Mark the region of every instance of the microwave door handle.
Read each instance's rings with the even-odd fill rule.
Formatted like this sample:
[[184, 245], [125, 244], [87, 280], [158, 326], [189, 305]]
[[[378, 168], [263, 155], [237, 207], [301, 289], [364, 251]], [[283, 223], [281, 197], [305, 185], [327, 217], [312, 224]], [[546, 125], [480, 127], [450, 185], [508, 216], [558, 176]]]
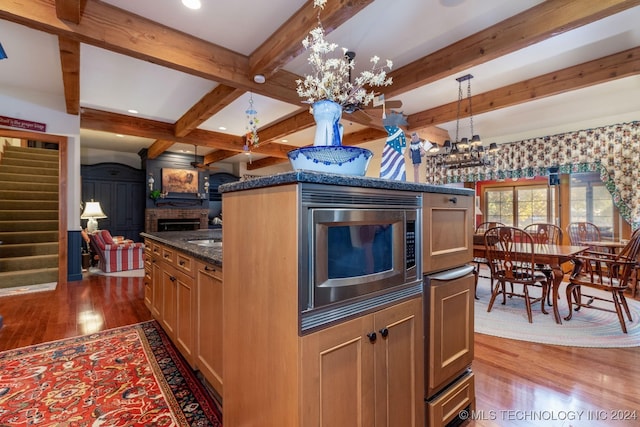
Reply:
[[455, 280], [462, 277], [466, 276], [474, 271], [474, 267], [471, 265], [466, 265], [453, 269], [444, 271], [433, 275], [429, 275], [431, 280], [448, 281]]

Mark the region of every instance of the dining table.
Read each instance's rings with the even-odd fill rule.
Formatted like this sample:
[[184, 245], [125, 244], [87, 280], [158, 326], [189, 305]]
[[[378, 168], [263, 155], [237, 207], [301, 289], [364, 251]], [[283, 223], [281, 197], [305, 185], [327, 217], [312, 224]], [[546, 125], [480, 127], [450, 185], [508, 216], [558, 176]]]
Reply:
[[618, 252], [618, 251], [626, 246], [628, 242], [616, 241], [602, 240], [597, 241], [579, 241], [580, 245], [588, 246], [593, 249], [601, 249], [605, 250], [610, 253], [614, 254]]
[[[552, 306], [555, 320], [557, 324], [562, 324], [558, 306], [559, 288], [565, 273], [562, 269], [562, 264], [569, 261], [575, 256], [588, 249], [590, 246], [574, 245], [537, 244], [534, 244], [534, 262], [537, 264], [544, 264], [550, 266], [553, 273], [552, 294], [553, 302]], [[486, 249], [485, 245], [476, 244], [473, 245], [474, 257], [487, 258]], [[516, 245], [516, 247], [521, 247], [524, 255], [531, 248], [526, 245]], [[568, 307], [571, 311], [571, 302], [568, 300]]]

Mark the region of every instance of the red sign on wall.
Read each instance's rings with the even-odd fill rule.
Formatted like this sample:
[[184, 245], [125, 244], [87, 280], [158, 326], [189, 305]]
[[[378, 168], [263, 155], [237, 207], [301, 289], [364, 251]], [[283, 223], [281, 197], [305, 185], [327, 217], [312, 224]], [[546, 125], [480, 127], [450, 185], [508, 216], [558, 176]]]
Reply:
[[42, 132], [46, 132], [46, 124], [30, 121], [8, 117], [0, 116], [0, 125], [2, 125], [24, 129]]

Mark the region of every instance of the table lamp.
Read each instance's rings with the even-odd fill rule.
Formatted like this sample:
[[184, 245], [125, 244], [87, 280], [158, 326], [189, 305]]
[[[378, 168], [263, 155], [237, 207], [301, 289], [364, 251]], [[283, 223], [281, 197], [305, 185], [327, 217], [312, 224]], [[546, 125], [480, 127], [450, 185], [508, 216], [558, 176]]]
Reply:
[[98, 224], [97, 219], [107, 218], [102, 209], [99, 202], [92, 201], [91, 202], [87, 202], [84, 210], [81, 215], [81, 219], [87, 219], [87, 232], [91, 233], [95, 232], [98, 228]]

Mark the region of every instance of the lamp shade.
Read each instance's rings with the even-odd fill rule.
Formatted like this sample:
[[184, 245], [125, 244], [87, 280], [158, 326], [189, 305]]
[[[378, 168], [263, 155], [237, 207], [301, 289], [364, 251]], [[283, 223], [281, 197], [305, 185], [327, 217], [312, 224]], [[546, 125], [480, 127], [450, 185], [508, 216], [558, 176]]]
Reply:
[[107, 218], [102, 209], [99, 202], [90, 201], [86, 203], [84, 211], [81, 215], [81, 219], [87, 219], [92, 218], [96, 219]]
[[95, 232], [98, 228], [97, 219], [107, 218], [102, 209], [99, 202], [90, 201], [86, 203], [84, 211], [81, 215], [81, 219], [87, 219], [87, 232], [91, 233]]

